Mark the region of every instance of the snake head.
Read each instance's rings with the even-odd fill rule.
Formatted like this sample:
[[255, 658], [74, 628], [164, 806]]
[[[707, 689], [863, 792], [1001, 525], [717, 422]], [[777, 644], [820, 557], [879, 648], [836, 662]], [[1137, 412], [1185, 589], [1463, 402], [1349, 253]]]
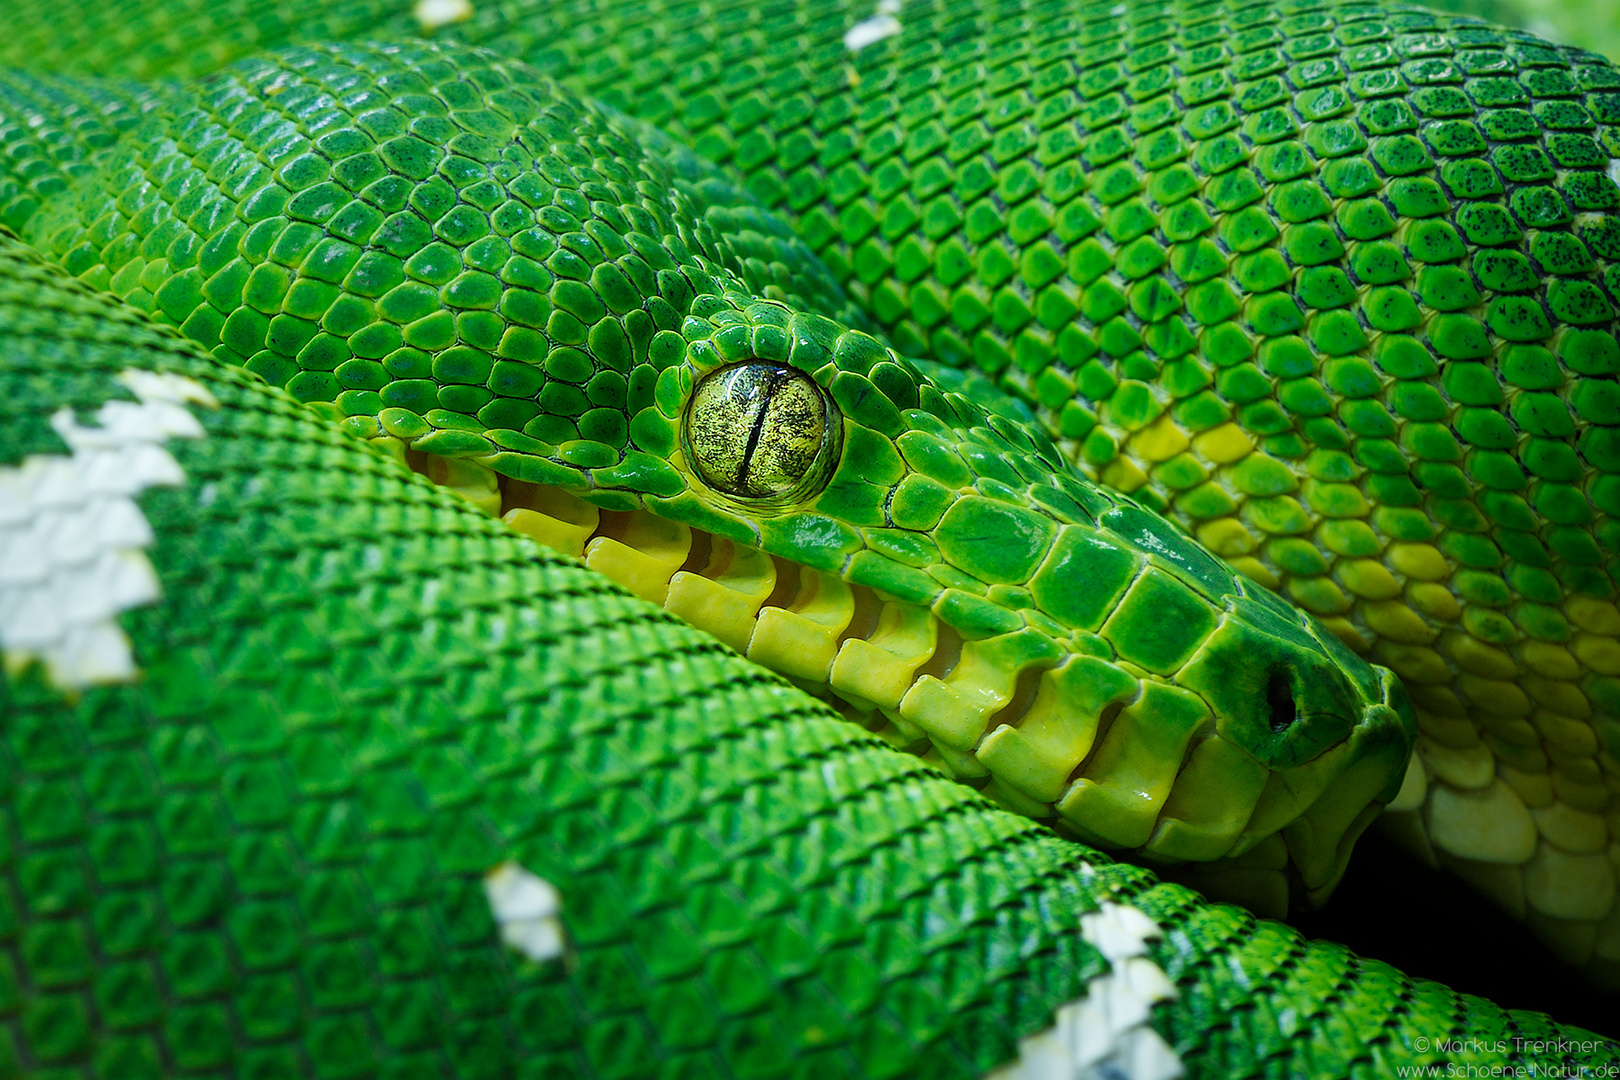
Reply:
[[[1150, 510], [1086, 481], [1037, 430], [945, 390], [876, 339], [787, 307], [734, 295], [704, 304], [713, 314], [683, 323], [680, 360], [659, 373], [654, 407], [634, 421], [632, 435], [666, 458], [683, 481], [678, 494], [644, 499], [645, 511], [686, 522], [704, 551], [658, 587], [667, 606], [842, 707], [853, 719], [1012, 808], [1100, 846], [1136, 852], [1161, 865], [1202, 864], [1197, 883], [1267, 910], [1285, 909], [1291, 894], [1318, 903], [1336, 885], [1355, 837], [1398, 789], [1417, 729], [1395, 677], [1365, 662], [1313, 619], [1231, 570]], [[736, 574], [740, 550], [769, 558], [776, 585], [764, 596], [755, 568]], [[731, 588], [751, 593], [744, 622], [730, 622]]]
[[[1211, 862], [1185, 874], [1195, 885], [1260, 910], [1282, 914], [1291, 895], [1315, 907], [1328, 897], [1344, 871], [1353, 842], [1382, 807], [1396, 797], [1417, 732], [1415, 716], [1403, 687], [1390, 670], [1367, 664], [1315, 620], [1280, 601], [1275, 594], [1243, 578], [1227, 616], [1176, 677], [1177, 683], [1200, 694], [1216, 712], [1215, 733], [1269, 771], [1239, 842]], [[1204, 835], [1189, 825], [1187, 854], [1194, 854]]]
[[1210, 863], [1210, 885], [1275, 909], [1291, 890], [1319, 899], [1336, 879], [1351, 841], [1399, 781], [1415, 733], [1393, 682], [1293, 608], [1244, 580], [1149, 509], [1087, 481], [1003, 396], [966, 397], [840, 315], [836, 281], [800, 241], [724, 185], [695, 183], [614, 113], [578, 99], [528, 69], [474, 49], [409, 44], [292, 49], [247, 60], [178, 91], [28, 227], [66, 266], [316, 406], [547, 547], [572, 556], [835, 706], [874, 735], [1010, 808], [1085, 840], [1166, 864]]

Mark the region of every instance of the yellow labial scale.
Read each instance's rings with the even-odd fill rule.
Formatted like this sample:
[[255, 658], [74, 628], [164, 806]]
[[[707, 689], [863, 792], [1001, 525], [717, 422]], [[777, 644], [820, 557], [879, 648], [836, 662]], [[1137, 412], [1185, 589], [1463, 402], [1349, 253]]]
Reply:
[[1395, 600], [1365, 601], [1357, 606], [1356, 610], [1368, 627], [1379, 636], [1396, 643], [1423, 645], [1432, 641], [1437, 632], [1418, 614], [1405, 604]]
[[1382, 806], [1376, 802], [1365, 802], [1339, 836], [1339, 843], [1333, 851], [1334, 859], [1330, 873], [1319, 884], [1307, 887], [1307, 904], [1318, 908], [1324, 905], [1337, 889], [1348, 867], [1355, 843], [1372, 823], [1382, 815]]
[[1574, 597], [1564, 602], [1563, 611], [1577, 626], [1594, 634], [1612, 638], [1620, 635], [1620, 609], [1613, 603], [1586, 597]]
[[1495, 775], [1495, 761], [1488, 748], [1482, 742], [1463, 749], [1447, 747], [1428, 739], [1419, 739], [1418, 753], [1431, 775], [1443, 782], [1457, 788], [1471, 790], [1484, 788], [1491, 783]]
[[1465, 790], [1443, 783], [1432, 784], [1424, 816], [1430, 838], [1438, 848], [1458, 857], [1486, 862], [1518, 865], [1527, 862], [1536, 851], [1538, 834], [1529, 810], [1513, 789], [1498, 778], [1483, 788]]
[[1345, 872], [1354, 842], [1380, 809], [1375, 800], [1387, 784], [1391, 773], [1400, 767], [1405, 746], [1393, 740], [1371, 754], [1359, 754], [1357, 760], [1328, 786], [1299, 819], [1285, 827], [1282, 832], [1312, 904], [1323, 902]]
[[869, 704], [888, 710], [895, 710], [910, 687], [917, 669], [931, 659], [937, 649], [939, 624], [929, 612], [913, 605], [887, 601], [880, 612], [876, 627], [868, 639], [850, 638], [843, 643], [833, 663], [829, 677], [830, 686], [840, 696], [857, 704]]
[[988, 776], [988, 771], [970, 754], [963, 754], [933, 745], [919, 758], [923, 763], [936, 769], [948, 778], [965, 782], [980, 780]]
[[1373, 559], [1342, 560], [1335, 569], [1336, 579], [1353, 593], [1362, 598], [1373, 601], [1391, 600], [1401, 595], [1401, 584], [1384, 565]]
[[1577, 678], [1581, 672], [1580, 662], [1569, 649], [1561, 645], [1538, 641], [1526, 641], [1520, 649], [1519, 655], [1528, 667], [1539, 675], [1549, 679], [1562, 680]]
[[1235, 868], [1267, 870], [1285, 870], [1289, 864], [1286, 843], [1278, 833], [1272, 833], [1260, 838], [1249, 838], [1241, 853], [1232, 855], [1223, 861], [1223, 865]]
[[1185, 451], [1191, 443], [1189, 437], [1175, 422], [1170, 415], [1166, 414], [1134, 434], [1128, 444], [1129, 452], [1142, 460], [1153, 463], [1165, 461]]
[[1449, 683], [1452, 677], [1451, 668], [1437, 651], [1425, 646], [1380, 642], [1373, 652], [1374, 659], [1395, 671], [1407, 685], [1443, 685]]
[[1428, 618], [1444, 622], [1454, 622], [1462, 617], [1462, 607], [1448, 588], [1435, 582], [1415, 581], [1408, 584], [1405, 591], [1405, 599], [1410, 607]]
[[688, 558], [692, 542], [690, 528], [683, 524], [658, 517], [641, 509], [622, 515], [622, 519], [614, 524], [623, 541], [610, 536], [596, 536], [584, 548], [584, 560], [587, 567], [609, 577], [643, 599], [662, 606], [667, 598], [670, 579]]
[[1533, 810], [1546, 808], [1553, 805], [1555, 798], [1551, 777], [1547, 772], [1524, 772], [1505, 765], [1499, 765], [1497, 771], [1500, 778], [1511, 787], [1528, 808]]
[[1612, 637], [1588, 633], [1579, 633], [1574, 636], [1572, 650], [1577, 659], [1588, 668], [1602, 675], [1620, 675], [1620, 642]]
[[1462, 671], [1482, 678], [1503, 680], [1516, 678], [1519, 673], [1517, 665], [1510, 654], [1493, 646], [1484, 643], [1466, 633], [1451, 631], [1442, 636], [1439, 644], [1442, 652]]
[[418, 469], [438, 486], [450, 490], [470, 503], [482, 513], [492, 517], [501, 515], [501, 497], [497, 475], [487, 467], [469, 459], [454, 459], [424, 454]]
[[365, 439], [366, 444], [382, 451], [402, 466], [409, 468], [408, 445], [403, 439], [389, 434], [382, 434]]
[[986, 731], [990, 717], [1010, 702], [1020, 675], [1030, 665], [1054, 666], [1063, 654], [1057, 645], [1035, 631], [1025, 630], [965, 643], [956, 666], [942, 679], [929, 674], [917, 679], [900, 703], [899, 715], [922, 729], [937, 746], [965, 753], [972, 752]]
[[722, 537], [714, 537], [708, 564], [701, 573], [681, 570], [670, 579], [666, 608], [673, 614], [716, 637], [739, 653], [746, 653], [756, 628], [756, 620], [763, 604], [775, 589], [778, 577], [775, 562], [760, 550], [737, 545]]
[[1210, 736], [1196, 744], [1176, 780], [1161, 812], [1159, 822], [1144, 850], [1167, 859], [1202, 861], [1217, 859], [1228, 853], [1247, 822], [1271, 772], [1263, 764], [1218, 736]]
[[931, 745], [924, 752], [917, 756], [920, 763], [933, 769], [948, 778], [955, 779], [955, 775], [936, 748]]
[[992, 774], [989, 780], [981, 790], [981, 793], [1006, 809], [1023, 816], [1036, 819], [1049, 818], [1054, 816], [1054, 810], [1049, 804], [1030, 798], [999, 774]]
[[1248, 434], [1236, 424], [1228, 422], [1205, 432], [1192, 441], [1193, 450], [1204, 458], [1216, 464], [1229, 464], [1240, 460], [1255, 449], [1255, 444]]
[[1611, 840], [1603, 816], [1574, 808], [1561, 801], [1556, 801], [1544, 808], [1532, 808], [1531, 813], [1542, 836], [1557, 847], [1572, 854], [1597, 854], [1605, 852]]
[[825, 682], [837, 653], [839, 640], [855, 616], [854, 596], [848, 584], [839, 578], [800, 566], [800, 590], [788, 608], [768, 607], [760, 612], [746, 655], [750, 660], [788, 676], [818, 684]]
[[900, 717], [897, 709], [882, 709], [885, 717], [898, 732], [908, 747], [918, 747], [927, 742], [927, 737], [925, 732], [914, 724]]
[[1141, 488], [1148, 480], [1148, 476], [1138, 464], [1129, 457], [1121, 456], [1108, 463], [1101, 472], [1099, 479], [1104, 486], [1128, 494]]
[[1211, 718], [1207, 705], [1194, 693], [1160, 683], [1146, 683], [1137, 701], [1123, 709], [1082, 771], [1057, 804], [1058, 812], [1073, 825], [1079, 825], [1116, 847], [1138, 848], [1150, 839], [1157, 817], [1171, 790], [1191, 739]]
[[1437, 548], [1427, 544], [1405, 543], [1392, 543], [1387, 554], [1390, 566], [1408, 579], [1429, 582], [1443, 581], [1450, 577], [1451, 570], [1444, 557]]
[[502, 515], [501, 520], [511, 528], [553, 551], [578, 558], [582, 553], [584, 544], [591, 531], [581, 532], [563, 522], [529, 509], [515, 508]]
[[1555, 918], [1578, 920], [1596, 920], [1608, 914], [1615, 902], [1616, 888], [1615, 870], [1605, 854], [1573, 854], [1550, 844], [1542, 844], [1525, 868], [1525, 893], [1528, 904], [1538, 911]]
[[507, 504], [517, 503], [501, 517], [507, 525], [558, 552], [577, 558], [583, 555], [585, 545], [600, 525], [600, 512], [598, 508], [558, 488], [511, 482], [508, 486]]
[[913, 685], [901, 702], [900, 715], [923, 730], [936, 747], [972, 746], [983, 732], [987, 718], [998, 706], [966, 701], [935, 676], [924, 676]]
[[1003, 724], [986, 736], [975, 755], [999, 779], [1042, 805], [1054, 803], [1062, 796], [1073, 772], [1091, 751], [1101, 714], [1107, 706], [1129, 700], [1140, 692], [1136, 684], [1120, 680], [1111, 665], [1092, 657], [1074, 656], [1062, 665], [1043, 673], [1030, 707], [1015, 727]]
[[1357, 756], [1349, 743], [1342, 743], [1325, 752], [1312, 761], [1295, 767], [1291, 771], [1272, 773], [1242, 834], [1234, 848], [1234, 852], [1241, 854], [1266, 837], [1279, 832], [1313, 804], [1345, 765], [1347, 759]]
[[896, 750], [907, 751], [916, 740], [907, 737], [893, 722], [887, 722], [875, 730], [874, 734]]

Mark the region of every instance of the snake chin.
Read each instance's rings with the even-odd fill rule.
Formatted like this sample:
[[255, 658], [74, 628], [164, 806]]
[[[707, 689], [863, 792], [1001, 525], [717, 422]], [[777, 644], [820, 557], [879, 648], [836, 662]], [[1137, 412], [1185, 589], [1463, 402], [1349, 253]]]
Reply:
[[849, 722], [1012, 811], [1042, 822], [1066, 837], [1123, 854], [1215, 897], [1280, 917], [1293, 905], [1319, 906], [1338, 884], [1356, 839], [1395, 794], [1411, 745], [1410, 712], [1396, 679], [1385, 679], [1384, 700], [1369, 706], [1359, 720], [1328, 718], [1347, 735], [1312, 759], [1289, 768], [1271, 769], [1217, 733], [1215, 719], [1197, 695], [1154, 678], [1113, 656], [1104, 640], [1079, 632], [1057, 664], [1031, 662], [1012, 635], [968, 640], [928, 609], [641, 509], [606, 510], [568, 491], [502, 476], [473, 460], [442, 458], [379, 439], [409, 467], [551, 550], [575, 559], [832, 705]]

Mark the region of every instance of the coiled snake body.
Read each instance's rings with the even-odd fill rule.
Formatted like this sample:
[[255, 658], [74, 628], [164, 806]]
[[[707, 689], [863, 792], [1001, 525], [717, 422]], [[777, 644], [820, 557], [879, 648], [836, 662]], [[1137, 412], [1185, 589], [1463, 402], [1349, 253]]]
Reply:
[[1468, 22], [1390, 6], [924, 5], [865, 13], [810, 7], [421, 5], [115, 10], [17, 18], [0, 87], [0, 214], [8, 228], [0, 286], [0, 626], [8, 777], [3, 1070], [39, 1075], [979, 1075], [1382, 1074], [1409, 1064], [1606, 1068], [1613, 1044], [1402, 975], [1091, 851], [1113, 847], [1265, 913], [1324, 900], [1375, 815], [1519, 915], [1600, 980], [1620, 962], [1614, 879], [1619, 615], [1607, 566], [1618, 397], [1610, 261], [1618, 258], [1620, 77], [1604, 61]]

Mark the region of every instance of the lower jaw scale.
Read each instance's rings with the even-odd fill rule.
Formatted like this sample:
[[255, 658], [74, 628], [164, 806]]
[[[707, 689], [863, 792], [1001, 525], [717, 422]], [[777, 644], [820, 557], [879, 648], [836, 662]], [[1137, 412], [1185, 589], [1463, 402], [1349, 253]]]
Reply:
[[1217, 734], [1206, 706], [1191, 692], [1137, 677], [1123, 665], [1067, 651], [1031, 630], [966, 642], [931, 611], [641, 510], [606, 511], [562, 489], [513, 480], [474, 462], [417, 453], [388, 440], [401, 461], [542, 545], [575, 559], [837, 707], [848, 718], [887, 742], [1014, 810], [1099, 847], [1134, 849], [1158, 865], [1202, 864], [1200, 888], [1262, 908], [1287, 907], [1291, 864], [1308, 897], [1324, 896], [1342, 873], [1344, 853], [1371, 815], [1325, 809], [1317, 796], [1337, 782], [1345, 747], [1330, 751], [1301, 777], [1277, 775]]

